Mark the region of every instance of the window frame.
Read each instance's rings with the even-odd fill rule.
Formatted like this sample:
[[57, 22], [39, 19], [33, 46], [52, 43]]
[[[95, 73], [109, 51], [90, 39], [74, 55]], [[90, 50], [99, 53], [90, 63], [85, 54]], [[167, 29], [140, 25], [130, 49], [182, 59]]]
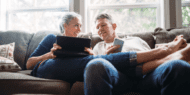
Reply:
[[[184, 1], [182, 2], [181, 0], [180, 4], [181, 2], [181, 6], [180, 7], [182, 12], [182, 8], [182, 7], [186, 7], [186, 6], [190, 7], [190, 1]], [[181, 20], [181, 27], [185, 27], [182, 25], [183, 24], [183, 20], [182, 22]], [[182, 19], [182, 13], [180, 15]]]
[[87, 26], [85, 26], [89, 28], [85, 29], [89, 32], [91, 32], [91, 27], [89, 26], [88, 25], [90, 25], [90, 19], [89, 21], [90, 17], [89, 19], [90, 15], [90, 10], [97, 9], [110, 9], [123, 8], [127, 8], [125, 9], [130, 8], [155, 8], [157, 9], [157, 13], [156, 18], [158, 18], [156, 21], [157, 27], [161, 27], [161, 19], [160, 21], [161, 17], [160, 16], [161, 14], [160, 7], [161, 9], [160, 2], [158, 3], [143, 3], [129, 4], [110, 4], [98, 5], [94, 5], [90, 4], [90, 1], [88, 0], [86, 4], [87, 4], [86, 7], [87, 5]]
[[[182, 14], [181, 7], [184, 6], [190, 6], [190, 2], [189, 1], [183, 2], [180, 1], [182, 0], [173, 0], [175, 1], [175, 5], [171, 5], [176, 7], [176, 9], [175, 10], [171, 10], [169, 7], [171, 4], [170, 0], [160, 0], [160, 4], [158, 9], [157, 10], [157, 26], [162, 28], [166, 28], [166, 29], [170, 28], [171, 25], [170, 22], [171, 21], [170, 14], [171, 11], [175, 11], [176, 15], [176, 27], [182, 27]], [[90, 32], [90, 28], [88, 28], [89, 18], [88, 20], [89, 14], [88, 10], [89, 12], [89, 7], [87, 3], [89, 3], [89, 0], [69, 0], [69, 12], [73, 11], [78, 13], [82, 15], [83, 19], [82, 20], [83, 25], [82, 27], [82, 31], [87, 32], [87, 31]], [[4, 8], [4, 2], [6, 2], [6, 0], [0, 0], [0, 6], [1, 4], [0, 11], [1, 9], [0, 16], [0, 30], [6, 30], [6, 10], [5, 12], [6, 8], [5, 6]], [[74, 6], [74, 2], [75, 4], [77, 1], [78, 5], [76, 7], [76, 3]]]
[[[1, 19], [0, 30], [6, 31], [7, 29], [8, 31], [9, 25], [8, 27], [9, 23], [9, 15], [13, 13], [26, 12], [43, 12], [41, 11], [46, 12], [51, 12], [49, 11], [54, 12], [67, 12], [75, 10], [73, 8], [73, 4], [74, 0], [69, 0], [69, 6], [65, 6], [49, 7], [42, 7], [26, 8], [15, 9], [7, 10], [6, 8], [7, 0], [0, 0], [0, 4], [1, 6], [0, 11], [1, 9], [0, 15], [1, 13], [0, 18]], [[1, 10], [4, 9], [3, 11]], [[2, 6], [3, 5], [5, 6]]]

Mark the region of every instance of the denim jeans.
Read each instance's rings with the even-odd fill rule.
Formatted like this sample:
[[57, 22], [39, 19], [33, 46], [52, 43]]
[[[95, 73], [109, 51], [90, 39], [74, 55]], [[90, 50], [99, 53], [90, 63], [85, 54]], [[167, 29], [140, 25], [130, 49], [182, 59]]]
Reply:
[[[129, 52], [125, 53], [120, 52], [122, 53], [118, 53], [107, 55], [89, 56], [84, 57], [68, 58], [58, 59], [60, 58], [50, 59], [49, 59], [44, 62], [38, 67], [39, 63], [35, 66], [33, 70], [32, 75], [43, 78], [54, 79], [58, 79], [66, 81], [72, 83], [76, 81], [83, 81], [83, 77], [84, 71], [86, 65], [90, 60], [98, 58], [102, 58], [107, 60], [111, 63], [118, 69], [123, 72], [125, 72], [126, 71], [126, 68], [135, 67], [136, 63], [134, 62], [130, 62], [130, 57], [134, 57], [130, 55], [133, 55], [137, 53], [135, 52]], [[134, 72], [132, 73], [134, 74], [130, 73], [131, 76], [136, 76], [136, 68], [130, 70]], [[139, 69], [138, 71], [140, 71]]]
[[134, 91], [140, 92], [146, 95], [190, 95], [189, 89], [190, 79], [190, 66], [187, 62], [180, 60], [175, 60], [167, 62], [161, 65], [152, 72], [148, 74], [141, 80], [132, 79], [131, 77], [121, 73], [108, 61], [103, 59], [94, 59], [87, 64], [84, 75], [84, 89], [85, 95], [119, 95], [123, 93], [123, 92]]
[[[89, 62], [86, 66], [84, 74], [84, 91], [85, 95], [120, 95], [124, 93], [124, 92], [133, 91], [135, 87], [136, 89], [137, 81], [138, 80], [131, 78], [131, 76], [126, 75], [117, 70], [110, 62], [104, 59], [100, 58], [96, 59], [94, 59]], [[134, 74], [132, 70], [131, 69], [127, 72]], [[133, 68], [135, 68], [134, 66]]]
[[180, 60], [173, 60], [168, 62], [167, 62], [163, 64], [158, 67], [152, 72], [148, 74], [139, 82], [138, 86], [137, 86], [139, 91], [144, 93], [146, 95], [190, 95], [190, 90], [189, 92], [190, 86], [190, 65], [186, 61]]

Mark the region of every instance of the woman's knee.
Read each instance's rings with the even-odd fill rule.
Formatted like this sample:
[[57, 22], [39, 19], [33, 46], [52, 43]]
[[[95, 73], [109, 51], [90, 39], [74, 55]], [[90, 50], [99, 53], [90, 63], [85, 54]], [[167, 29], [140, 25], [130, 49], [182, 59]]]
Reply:
[[189, 63], [185, 61], [181, 60], [173, 60], [168, 62], [170, 63], [168, 64], [169, 66], [168, 67], [175, 70], [180, 70], [178, 69], [182, 70], [189, 69], [190, 67]]

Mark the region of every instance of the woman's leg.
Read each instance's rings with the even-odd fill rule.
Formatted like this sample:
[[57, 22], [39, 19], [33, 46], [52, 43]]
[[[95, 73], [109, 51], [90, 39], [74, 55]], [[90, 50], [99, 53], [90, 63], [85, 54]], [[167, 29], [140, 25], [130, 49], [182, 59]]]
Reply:
[[[82, 81], [83, 81], [83, 77], [84, 69], [86, 65], [90, 60], [98, 58], [102, 58], [107, 60], [115, 66], [118, 70], [122, 72], [127, 70], [125, 69], [133, 67], [136, 65], [135, 60], [132, 60], [135, 62], [133, 62], [129, 59], [134, 57], [136, 53], [137, 52], [127, 52], [125, 53], [118, 53], [107, 55], [90, 56], [74, 58], [69, 58], [57, 59], [59, 58], [54, 59], [50, 59], [41, 64], [37, 70], [37, 77], [47, 78], [54, 79], [61, 79], [69, 82]], [[136, 76], [136, 74], [132, 75], [135, 76]], [[132, 56], [133, 54], [134, 56]]]
[[[90, 61], [86, 66], [84, 74], [84, 89], [85, 95], [120, 95], [124, 93], [124, 92], [131, 91], [135, 88], [137, 82], [128, 76], [125, 75], [118, 71], [110, 62], [106, 60], [101, 58], [97, 58]], [[132, 71], [131, 73], [133, 73]]]

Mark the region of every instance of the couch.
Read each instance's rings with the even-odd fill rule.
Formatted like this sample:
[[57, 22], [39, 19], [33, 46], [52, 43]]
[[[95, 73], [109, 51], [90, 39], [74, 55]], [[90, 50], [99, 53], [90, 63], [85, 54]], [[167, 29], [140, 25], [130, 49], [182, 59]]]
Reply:
[[[34, 77], [30, 75], [31, 70], [27, 70], [26, 67], [26, 63], [30, 55], [35, 49], [38, 45], [41, 40], [47, 35], [51, 33], [57, 35], [62, 35], [58, 32], [52, 31], [40, 31], [36, 33], [31, 34], [24, 31], [0, 31], [0, 45], [6, 44], [8, 43], [15, 42], [14, 59], [22, 69], [21, 71], [13, 72], [0, 72], [0, 95], [8, 95], [13, 94], [11, 95], [30, 94], [42, 94], [55, 95], [53, 94], [60, 95], [84, 95], [83, 86], [83, 82], [79, 82], [79, 81], [76, 82], [72, 85], [65, 81], [52, 79], [46, 79]], [[125, 35], [123, 34], [118, 34], [119, 37], [125, 37], [126, 35], [131, 36], [136, 36], [141, 38], [147, 42], [149, 46], [153, 49], [153, 47], [154, 49], [156, 44], [164, 43], [168, 43], [174, 39], [176, 35], [183, 34], [188, 43], [190, 43], [190, 28], [182, 28], [176, 29], [176, 28], [165, 30], [167, 29], [157, 28], [153, 31], [141, 33], [129, 33]], [[94, 45], [100, 41], [102, 41], [98, 35], [82, 34], [81, 33], [80, 37], [86, 37], [91, 36], [92, 43], [91, 41], [92, 48]], [[124, 95], [131, 95], [132, 93], [136, 95], [141, 95], [134, 92], [130, 93]]]

